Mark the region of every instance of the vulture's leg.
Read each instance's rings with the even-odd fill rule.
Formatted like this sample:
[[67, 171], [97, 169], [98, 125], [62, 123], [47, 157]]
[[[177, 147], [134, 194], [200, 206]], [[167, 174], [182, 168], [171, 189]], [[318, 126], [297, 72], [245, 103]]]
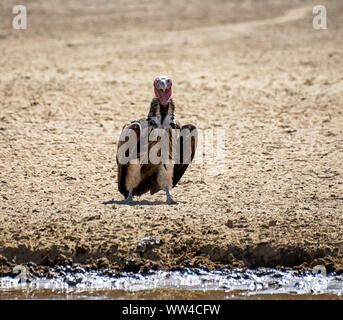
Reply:
[[172, 198], [170, 194], [170, 189], [171, 191], [173, 180], [172, 182], [173, 174], [173, 170], [174, 164], [172, 160], [169, 160], [168, 163], [160, 165], [157, 179], [158, 185], [159, 185], [161, 189], [165, 190], [167, 198], [166, 201], [167, 204], [175, 204], [178, 202], [175, 202]]
[[127, 204], [132, 203], [133, 193], [133, 189], [137, 187], [139, 184], [141, 180], [141, 171], [140, 173], [141, 168], [140, 164], [130, 164], [128, 168], [127, 176], [126, 177], [126, 181], [125, 185], [127, 190], [129, 190], [129, 194], [125, 201]]
[[167, 198], [166, 203], [169, 204], [177, 204], [177, 202], [173, 200], [171, 196], [169, 191], [169, 187], [167, 186], [165, 189], [166, 194]]
[[132, 187], [129, 191], [129, 195], [128, 196], [125, 200], [124, 202], [128, 204], [132, 203], [133, 199], [133, 189]]

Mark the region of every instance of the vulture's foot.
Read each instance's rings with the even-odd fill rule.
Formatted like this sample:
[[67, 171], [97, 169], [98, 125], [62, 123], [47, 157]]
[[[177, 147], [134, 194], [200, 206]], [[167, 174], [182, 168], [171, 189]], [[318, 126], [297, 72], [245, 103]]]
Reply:
[[175, 201], [174, 201], [170, 196], [168, 199], [167, 197], [166, 203], [169, 205], [175, 205], [179, 203]]
[[132, 192], [133, 194], [133, 189], [131, 189], [129, 190], [129, 194], [128, 196], [124, 201], [125, 204], [131, 204], [129, 205], [133, 204], [133, 199]]
[[170, 194], [169, 189], [167, 186], [165, 189], [167, 197], [166, 203], [170, 205], [174, 204], [178, 204], [177, 202], [173, 200]]
[[132, 198], [126, 198], [123, 203], [123, 204], [132, 205], [133, 203], [133, 202]]

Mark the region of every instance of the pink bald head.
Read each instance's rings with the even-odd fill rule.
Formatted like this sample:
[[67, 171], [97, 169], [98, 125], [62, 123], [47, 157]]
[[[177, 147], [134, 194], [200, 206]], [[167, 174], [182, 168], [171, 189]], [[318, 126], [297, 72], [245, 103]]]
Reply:
[[167, 105], [169, 100], [172, 93], [172, 80], [167, 76], [158, 76], [154, 81], [154, 89], [155, 95], [159, 100], [160, 104], [165, 105]]

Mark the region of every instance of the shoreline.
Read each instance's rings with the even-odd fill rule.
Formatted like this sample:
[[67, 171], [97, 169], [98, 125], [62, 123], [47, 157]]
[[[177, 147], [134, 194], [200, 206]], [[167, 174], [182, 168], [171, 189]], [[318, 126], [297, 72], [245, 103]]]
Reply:
[[[343, 55], [340, 45], [343, 38], [342, 20], [343, 4], [341, 0], [323, 1], [328, 13], [328, 30], [315, 30], [312, 25], [314, 0], [304, 0], [247, 2], [222, 0], [168, 3], [168, 17], [161, 19], [161, 7], [151, 0], [136, 6], [104, 0], [101, 7], [96, 7], [92, 0], [75, 0], [72, 7], [62, 6], [57, 2], [29, 1], [27, 30], [14, 30], [8, 22], [13, 18], [11, 0], [3, 0], [3, 9], [0, 13], [0, 26], [4, 31], [0, 39], [0, 273], [11, 272], [14, 265], [32, 262], [47, 269], [57, 265], [87, 265], [137, 271], [152, 268], [170, 270], [184, 266], [205, 267], [211, 270], [227, 267], [289, 267], [311, 269], [316, 265], [324, 265], [328, 271], [342, 273], [343, 267], [343, 99]], [[219, 170], [218, 164], [193, 162], [171, 194], [178, 206], [164, 205], [165, 193], [134, 198], [135, 206], [124, 205], [117, 187], [116, 155], [118, 134], [126, 122], [146, 117], [153, 94], [153, 79], [160, 74], [168, 74], [172, 78], [176, 120], [182, 125], [193, 124], [202, 132], [207, 129], [222, 129], [225, 134], [225, 165]]]
[[[55, 268], [84, 268], [91, 270], [111, 269], [120, 272], [146, 273], [150, 270], [172, 271], [183, 270], [190, 268], [197, 268], [209, 271], [237, 268], [241, 268], [254, 270], [258, 268], [274, 268], [278, 270], [296, 270], [311, 271], [316, 265], [324, 265], [328, 273], [343, 274], [342, 257], [328, 254], [333, 249], [308, 249], [291, 247], [287, 248], [274, 248], [266, 244], [260, 244], [255, 247], [242, 248], [238, 247], [231, 247], [226, 250], [216, 245], [208, 245], [200, 247], [197, 251], [187, 250], [186, 254], [176, 255], [167, 259], [163, 257], [163, 250], [171, 250], [171, 248], [163, 248], [163, 240], [161, 245], [138, 246], [137, 250], [126, 255], [113, 257], [96, 253], [82, 252], [82, 257], [60, 250], [55, 247], [51, 250], [43, 250], [39, 252], [30, 251], [23, 247], [17, 248], [9, 248], [4, 251], [11, 252], [7, 257], [0, 253], [0, 272], [2, 276], [13, 273], [13, 268], [17, 265], [22, 265], [32, 267], [37, 270], [42, 270], [46, 273]], [[157, 261], [150, 259], [159, 255], [161, 259]], [[16, 258], [10, 260], [11, 256]]]

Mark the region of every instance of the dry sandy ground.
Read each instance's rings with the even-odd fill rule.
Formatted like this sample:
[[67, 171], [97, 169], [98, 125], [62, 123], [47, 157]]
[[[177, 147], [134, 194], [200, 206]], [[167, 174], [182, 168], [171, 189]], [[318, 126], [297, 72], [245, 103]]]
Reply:
[[[343, 272], [343, 47], [343, 4], [341, 0], [321, 1], [328, 11], [328, 29], [319, 31], [312, 28], [314, 1], [235, 0], [229, 1], [128, 1], [91, 0], [21, 1], [28, 9], [28, 30], [12, 29], [12, 1], [1, 0], [0, 12], [0, 273], [9, 272], [14, 264], [33, 262], [47, 268], [56, 264], [78, 264], [138, 271], [150, 268], [168, 269], [197, 266], [211, 269], [236, 266], [252, 268], [260, 266], [309, 268], [324, 263], [330, 271]], [[165, 195], [161, 192], [154, 196], [144, 195], [132, 206], [124, 205], [118, 191], [115, 157], [117, 140], [122, 124], [146, 116], [153, 93], [152, 83], [155, 76], [168, 73], [173, 79], [177, 118], [182, 124], [193, 123], [200, 129], [224, 128], [226, 133], [226, 170], [220, 174], [209, 173], [210, 163], [193, 163], [172, 193], [180, 205], [164, 205]], [[140, 240], [145, 236], [151, 236], [151, 244]]]

